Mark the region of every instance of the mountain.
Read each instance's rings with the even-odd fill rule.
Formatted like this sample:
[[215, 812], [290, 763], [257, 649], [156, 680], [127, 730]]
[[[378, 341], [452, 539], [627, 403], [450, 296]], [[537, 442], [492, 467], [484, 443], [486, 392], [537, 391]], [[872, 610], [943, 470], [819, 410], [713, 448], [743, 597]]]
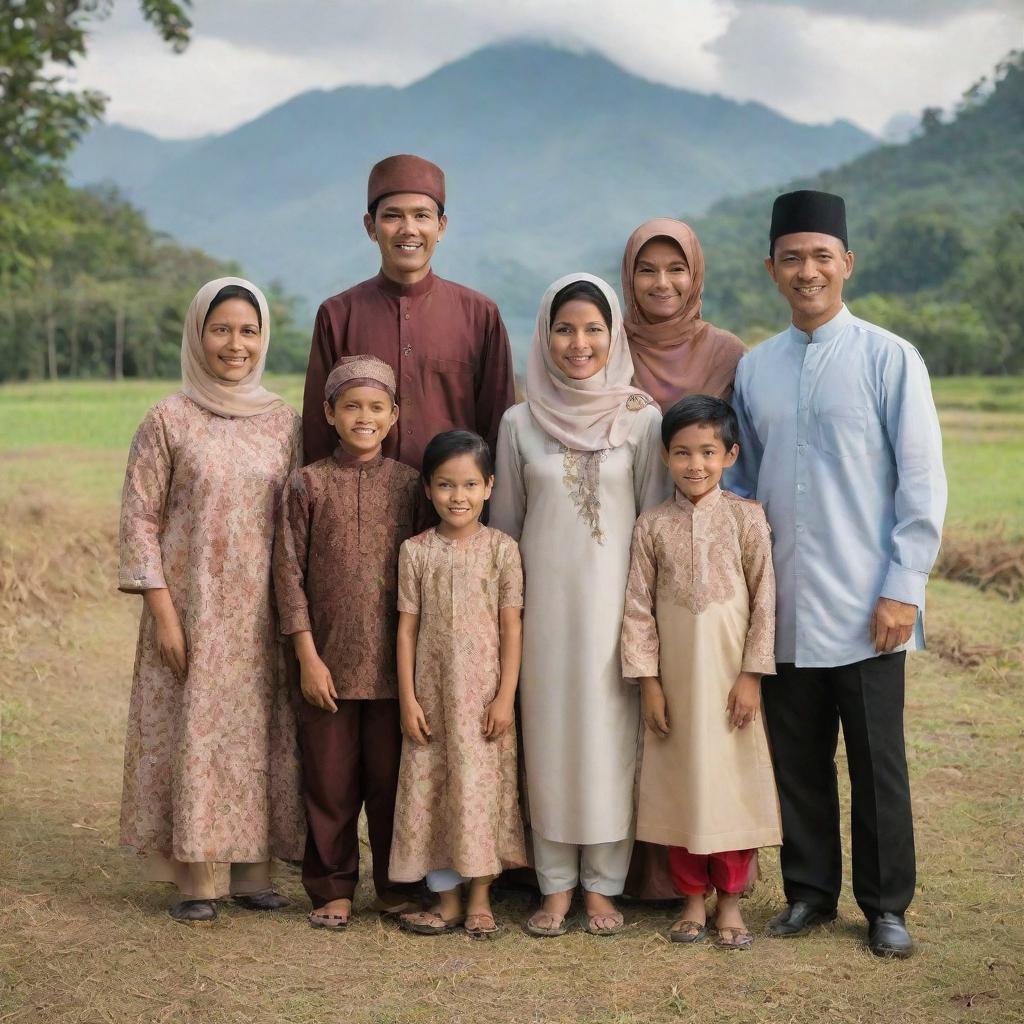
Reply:
[[553, 277], [576, 268], [593, 268], [592, 254], [623, 243], [631, 229], [648, 217], [682, 209], [700, 213], [718, 199], [849, 160], [877, 142], [847, 121], [818, 126], [795, 123], [757, 103], [741, 103], [645, 81], [595, 54], [576, 54], [544, 45], [517, 43], [482, 49], [403, 88], [352, 86], [304, 93], [230, 132], [189, 143], [170, 143], [118, 128], [101, 129], [86, 139], [70, 163], [71, 180], [79, 185], [111, 180], [145, 211], [154, 226], [217, 256], [235, 259], [258, 281], [279, 280], [313, 307], [319, 300], [376, 271], [376, 250], [362, 231], [366, 174], [374, 161], [393, 152], [413, 151], [437, 161], [447, 172], [449, 230], [435, 262], [439, 272], [494, 295], [509, 318], [532, 318], [540, 294]]

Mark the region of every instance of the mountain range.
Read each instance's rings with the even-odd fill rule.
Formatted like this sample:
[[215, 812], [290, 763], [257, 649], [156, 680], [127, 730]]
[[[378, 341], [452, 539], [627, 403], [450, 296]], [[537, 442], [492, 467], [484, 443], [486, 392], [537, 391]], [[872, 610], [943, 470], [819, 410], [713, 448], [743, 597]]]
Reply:
[[763, 105], [673, 88], [632, 75], [601, 56], [529, 43], [512, 43], [479, 50], [405, 87], [353, 86], [306, 92], [229, 132], [186, 141], [168, 141], [118, 126], [97, 126], [81, 143], [69, 163], [70, 179], [76, 186], [111, 182], [145, 212], [150, 222], [180, 242], [238, 261], [257, 282], [278, 281], [300, 298], [309, 313], [320, 300], [375, 272], [378, 255], [362, 229], [367, 171], [378, 158], [395, 152], [416, 152], [441, 164], [447, 175], [449, 230], [434, 262], [438, 272], [492, 295], [510, 320], [532, 318], [539, 296], [552, 278], [574, 269], [598, 270], [638, 223], [653, 216], [700, 215], [715, 202], [845, 163], [877, 145], [877, 140], [847, 121], [815, 126], [794, 122]]

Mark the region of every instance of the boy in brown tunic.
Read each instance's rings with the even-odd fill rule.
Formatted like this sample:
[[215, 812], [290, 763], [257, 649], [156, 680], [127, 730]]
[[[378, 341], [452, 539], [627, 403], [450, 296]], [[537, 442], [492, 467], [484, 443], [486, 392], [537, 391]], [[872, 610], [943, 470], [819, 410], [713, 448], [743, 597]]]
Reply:
[[400, 545], [424, 526], [425, 502], [417, 471], [381, 455], [382, 441], [398, 418], [393, 370], [373, 356], [349, 356], [340, 360], [326, 380], [324, 411], [339, 440], [333, 454], [293, 473], [287, 484], [274, 554], [274, 579], [282, 633], [292, 636], [301, 669], [300, 737], [308, 831], [302, 880], [314, 906], [309, 920], [314, 927], [343, 928], [349, 920], [358, 873], [358, 816], [365, 803], [379, 910], [402, 911], [410, 906], [387, 880], [401, 744], [395, 653], [397, 624], [397, 564]]

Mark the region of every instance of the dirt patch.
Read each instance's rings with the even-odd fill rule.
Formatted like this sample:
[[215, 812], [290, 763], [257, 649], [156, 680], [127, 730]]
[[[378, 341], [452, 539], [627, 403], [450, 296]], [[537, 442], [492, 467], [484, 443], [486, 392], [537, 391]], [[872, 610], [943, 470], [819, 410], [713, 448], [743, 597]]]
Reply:
[[1008, 540], [999, 533], [983, 538], [976, 538], [947, 533], [944, 537], [941, 550], [934, 570], [936, 574], [948, 579], [968, 583], [982, 590], [992, 590], [1012, 601], [1018, 601], [1024, 592], [1024, 542]]

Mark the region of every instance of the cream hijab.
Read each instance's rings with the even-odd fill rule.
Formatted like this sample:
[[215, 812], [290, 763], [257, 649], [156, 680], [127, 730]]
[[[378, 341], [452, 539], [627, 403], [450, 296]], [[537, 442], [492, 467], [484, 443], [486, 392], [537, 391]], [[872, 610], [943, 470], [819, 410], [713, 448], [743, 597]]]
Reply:
[[[260, 289], [247, 280], [234, 277], [225, 277], [208, 282], [197, 293], [190, 303], [185, 319], [182, 340], [181, 357], [183, 392], [204, 409], [222, 417], [250, 417], [268, 412], [284, 405], [283, 399], [260, 385], [269, 345], [269, 311], [265, 296]], [[214, 299], [221, 289], [230, 285], [241, 286], [253, 294], [259, 304], [261, 324], [261, 348], [256, 366], [246, 377], [237, 382], [225, 381], [214, 375], [208, 365], [202, 342], [203, 324]]]
[[[631, 385], [634, 369], [625, 334], [618, 300], [612, 288], [601, 279], [579, 271], [561, 278], [549, 287], [542, 298], [527, 366], [527, 401], [533, 416], [545, 431], [570, 449], [593, 452], [617, 447], [623, 443], [629, 434], [635, 414], [653, 401], [649, 395]], [[569, 284], [585, 280], [598, 287], [605, 296], [612, 311], [611, 337], [608, 360], [604, 368], [586, 380], [572, 380], [556, 367], [549, 350], [551, 307], [556, 294]]]

